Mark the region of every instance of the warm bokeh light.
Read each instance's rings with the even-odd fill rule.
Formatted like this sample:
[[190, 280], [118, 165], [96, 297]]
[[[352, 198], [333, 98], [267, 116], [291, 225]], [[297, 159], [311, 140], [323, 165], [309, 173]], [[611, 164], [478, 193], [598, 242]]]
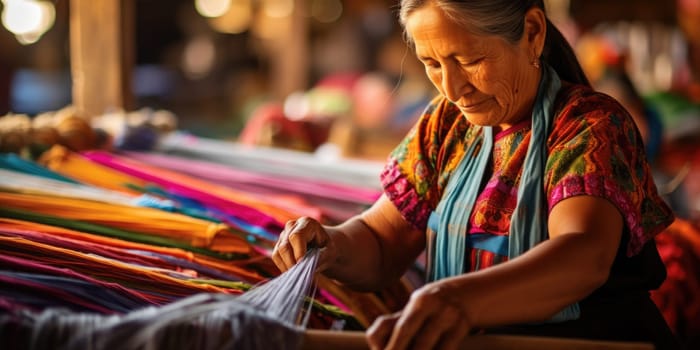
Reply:
[[311, 16], [320, 22], [325, 23], [329, 23], [337, 21], [343, 13], [343, 6], [340, 0], [313, 0], [311, 7]]
[[255, 13], [255, 17], [252, 26], [252, 33], [258, 38], [264, 40], [269, 40], [279, 38], [282, 33], [288, 33], [292, 20], [292, 15], [294, 11], [294, 0], [265, 0], [261, 3], [262, 8]]
[[285, 100], [284, 107], [285, 116], [291, 120], [301, 120], [308, 116], [311, 109], [308, 97], [306, 95], [303, 91], [299, 91], [290, 94]]
[[200, 36], [188, 42], [185, 48], [182, 60], [182, 69], [189, 78], [194, 79], [204, 78], [213, 68], [216, 58], [216, 49], [214, 44], [210, 38], [204, 36]]
[[266, 16], [273, 18], [282, 18], [290, 16], [293, 12], [295, 4], [294, 5], [294, 0], [263, 0], [263, 10]]
[[25, 34], [35, 31], [40, 27], [41, 23], [42, 12], [41, 7], [37, 2], [24, 0], [7, 0], [2, 15], [2, 21], [4, 26], [11, 32], [15, 34]]
[[15, 37], [18, 42], [23, 45], [28, 45], [32, 44], [36, 42], [41, 38], [40, 34], [35, 33], [31, 32], [33, 33], [20, 34], [16, 34]]
[[671, 57], [667, 54], [659, 54], [655, 59], [653, 63], [654, 71], [653, 70], [655, 87], [657, 89], [666, 90], [670, 89], [672, 85], [674, 73], [673, 64]]
[[221, 16], [228, 12], [231, 6], [232, 0], [195, 0], [195, 7], [198, 13], [203, 16], [212, 18]]
[[19, 42], [26, 45], [36, 42], [47, 30], [53, 26], [55, 19], [55, 9], [53, 4], [45, 1], [27, 0], [3, 0], [2, 23], [6, 29], [14, 34]]
[[252, 0], [232, 0], [229, 10], [224, 14], [218, 17], [210, 18], [209, 22], [212, 27], [219, 32], [233, 34], [241, 33], [247, 30], [251, 25], [253, 17], [253, 9]]

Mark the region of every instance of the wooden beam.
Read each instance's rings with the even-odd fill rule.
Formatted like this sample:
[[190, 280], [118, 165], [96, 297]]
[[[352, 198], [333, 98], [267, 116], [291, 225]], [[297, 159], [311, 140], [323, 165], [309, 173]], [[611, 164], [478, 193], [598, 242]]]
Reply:
[[90, 118], [114, 110], [129, 110], [133, 108], [133, 95], [131, 85], [131, 77], [134, 61], [134, 0], [70, 0], [70, 44], [73, 104], [81, 115]]
[[[560, 349], [575, 350], [654, 350], [654, 345], [650, 343], [593, 340], [531, 336], [501, 335], [475, 335], [464, 339], [459, 349], [482, 350], [508, 350], [512, 349], [529, 350], [556, 350]], [[369, 349], [364, 333], [355, 331], [340, 331], [306, 330], [303, 335], [301, 349], [308, 350], [325, 349], [348, 350], [365, 350]]]
[[310, 58], [308, 36], [309, 26], [305, 11], [308, 6], [307, 0], [294, 0], [294, 8], [293, 12], [289, 17], [278, 19], [282, 26], [286, 30], [281, 30], [276, 33], [276, 37], [272, 39], [273, 49], [270, 57], [271, 61], [271, 84], [273, 88], [273, 94], [279, 99], [283, 99], [293, 92], [308, 89], [308, 80], [309, 64]]

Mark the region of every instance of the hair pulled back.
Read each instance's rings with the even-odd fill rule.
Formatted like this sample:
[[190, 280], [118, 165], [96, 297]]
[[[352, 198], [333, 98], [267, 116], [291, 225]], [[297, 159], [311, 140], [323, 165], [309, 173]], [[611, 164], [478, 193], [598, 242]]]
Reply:
[[[525, 15], [530, 8], [535, 7], [541, 8], [546, 13], [543, 0], [400, 0], [399, 20], [404, 28], [408, 18], [413, 11], [427, 4], [432, 3], [443, 11], [447, 17], [451, 19], [457, 24], [476, 31], [476, 34], [500, 36], [512, 43], [516, 43], [523, 36]], [[554, 68], [562, 80], [591, 86], [572, 48], [562, 34], [547, 17], [547, 34], [541, 59]]]

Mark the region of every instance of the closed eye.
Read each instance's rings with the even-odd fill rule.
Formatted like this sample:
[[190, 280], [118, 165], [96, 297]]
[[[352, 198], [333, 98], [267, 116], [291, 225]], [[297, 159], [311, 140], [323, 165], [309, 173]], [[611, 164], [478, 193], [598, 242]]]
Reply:
[[439, 62], [431, 60], [427, 61], [423, 61], [424, 66], [429, 69], [439, 69], [441, 66]]
[[469, 61], [463, 60], [457, 60], [457, 63], [462, 66], [474, 66], [480, 63], [485, 58], [477, 58], [479, 59]]

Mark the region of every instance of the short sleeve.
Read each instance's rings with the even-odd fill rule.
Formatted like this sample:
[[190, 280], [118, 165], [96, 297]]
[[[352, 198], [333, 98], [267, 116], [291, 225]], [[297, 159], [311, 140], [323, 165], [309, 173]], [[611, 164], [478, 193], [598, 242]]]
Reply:
[[402, 214], [405, 219], [415, 227], [422, 230], [426, 228], [429, 215], [435, 208], [441, 196], [443, 186], [455, 158], [460, 156], [465, 133], [469, 127], [465, 118], [461, 117], [461, 112], [443, 97], [436, 97], [427, 107], [417, 122], [398, 146], [392, 151], [380, 176], [384, 192]]
[[605, 198], [617, 207], [622, 215], [629, 233], [628, 245], [626, 250], [627, 256], [633, 256], [640, 252], [644, 244], [670, 224], [673, 219], [672, 212], [658, 194], [646, 157], [642, 140], [633, 120], [620, 104], [604, 94], [596, 93], [586, 87], [578, 87], [566, 93], [565, 101], [558, 112], [548, 141], [549, 153], [546, 169], [545, 186], [547, 191], [549, 210], [562, 200], [579, 195], [589, 195]]

